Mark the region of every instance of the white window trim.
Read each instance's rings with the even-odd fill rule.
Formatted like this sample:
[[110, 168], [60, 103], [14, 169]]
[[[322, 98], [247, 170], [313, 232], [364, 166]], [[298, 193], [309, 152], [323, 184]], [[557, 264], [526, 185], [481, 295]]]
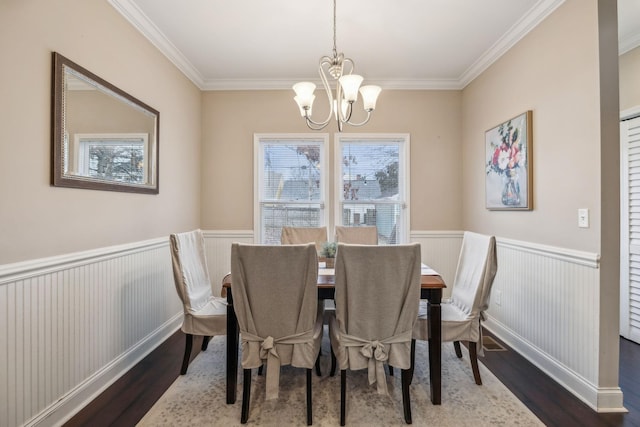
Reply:
[[[410, 134], [406, 133], [336, 133], [334, 136], [335, 147], [334, 145], [334, 197], [333, 201], [334, 219], [334, 226], [342, 224], [342, 179], [341, 175], [342, 167], [342, 141], [369, 139], [374, 142], [378, 140], [382, 143], [391, 140], [401, 141], [399, 155], [399, 160], [406, 175], [404, 180], [399, 180], [399, 192], [401, 197], [404, 201], [402, 208], [402, 225], [399, 231], [399, 243], [410, 243], [410, 149]], [[329, 235], [336, 235], [333, 231]]]
[[143, 162], [143, 171], [144, 181], [136, 184], [149, 184], [149, 151], [148, 134], [144, 133], [115, 133], [111, 134], [74, 134], [74, 146], [75, 170], [73, 174], [89, 177], [89, 165], [90, 161], [89, 156], [89, 149], [91, 145], [102, 145], [106, 146], [111, 145], [117, 146], [126, 144], [135, 145], [142, 147], [144, 153]]
[[279, 141], [290, 140], [293, 142], [302, 140], [314, 141], [321, 140], [321, 159], [320, 168], [322, 176], [320, 191], [321, 199], [319, 202], [322, 207], [321, 223], [320, 226], [328, 226], [329, 222], [330, 208], [328, 191], [330, 186], [329, 181], [331, 177], [329, 175], [329, 134], [325, 133], [261, 133], [259, 134], [254, 134], [254, 225], [254, 243], [260, 243], [262, 231], [260, 201], [260, 185], [259, 178], [264, 174], [264, 167], [263, 154], [260, 148], [260, 142], [264, 140], [275, 140]]

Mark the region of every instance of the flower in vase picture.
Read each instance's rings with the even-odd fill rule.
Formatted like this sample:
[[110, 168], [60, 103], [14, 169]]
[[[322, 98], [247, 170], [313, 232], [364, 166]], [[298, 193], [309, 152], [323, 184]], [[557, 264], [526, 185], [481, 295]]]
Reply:
[[531, 112], [529, 111], [505, 122], [487, 131], [485, 136], [486, 150], [485, 168], [486, 172], [486, 208], [499, 210], [514, 209], [531, 209], [531, 184], [530, 165], [531, 133]]

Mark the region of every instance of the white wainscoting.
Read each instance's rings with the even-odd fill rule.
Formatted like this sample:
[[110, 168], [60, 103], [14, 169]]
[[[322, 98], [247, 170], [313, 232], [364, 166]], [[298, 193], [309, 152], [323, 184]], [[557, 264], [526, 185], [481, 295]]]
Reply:
[[448, 298], [451, 293], [451, 287], [453, 283], [463, 236], [463, 231], [412, 231], [410, 235], [411, 237], [411, 242], [416, 242], [421, 244], [421, 257], [423, 262], [438, 272], [442, 277], [448, 286], [443, 293], [443, 297]]
[[[599, 387], [599, 302], [600, 285], [599, 280], [599, 254], [590, 253], [506, 239], [497, 238], [498, 269], [492, 290], [492, 299], [485, 327], [491, 331], [517, 351], [594, 409], [600, 411], [623, 411], [621, 390], [617, 388]], [[496, 294], [500, 292], [500, 305], [497, 304]]]
[[252, 230], [242, 231], [235, 231], [202, 231], [205, 238], [206, 253], [208, 268], [213, 288], [214, 295], [220, 295], [222, 280], [230, 271], [231, 243], [243, 243], [252, 244], [254, 240], [254, 235]]
[[[167, 238], [163, 238], [64, 256], [0, 266], [0, 425], [10, 427], [24, 425], [59, 425], [80, 409], [180, 327], [182, 307], [175, 293]], [[622, 408], [622, 396], [619, 388], [598, 388], [599, 255], [498, 238], [498, 271], [493, 290], [501, 293], [501, 305], [491, 302], [487, 327], [514, 348], [595, 409], [604, 402], [609, 409]], [[463, 235], [462, 231], [413, 231], [411, 241], [421, 243], [423, 261], [441, 273], [447, 283], [452, 285]], [[253, 230], [242, 231], [204, 231], [208, 265], [215, 293], [219, 293], [221, 280], [230, 269], [230, 250], [232, 242], [253, 243]]]
[[36, 425], [43, 426], [59, 425], [80, 409], [178, 329], [182, 319], [182, 307], [174, 288], [168, 238], [164, 238], [56, 257], [0, 266], [0, 426]]

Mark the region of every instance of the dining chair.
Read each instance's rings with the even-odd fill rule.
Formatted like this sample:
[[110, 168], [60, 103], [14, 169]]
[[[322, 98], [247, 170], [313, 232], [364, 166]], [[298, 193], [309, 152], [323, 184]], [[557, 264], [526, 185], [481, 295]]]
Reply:
[[[323, 246], [327, 241], [328, 234], [327, 231], [327, 227], [282, 227], [281, 238], [281, 245], [314, 243], [318, 255], [322, 254]], [[332, 300], [318, 300], [318, 310], [322, 311], [323, 315], [325, 311], [333, 309]], [[321, 368], [319, 358], [316, 367], [316, 372], [317, 376], [321, 376]]]
[[317, 255], [314, 244], [273, 246], [233, 243], [231, 254], [231, 269], [234, 307], [241, 335], [243, 378], [243, 394], [241, 420], [243, 424], [248, 421], [252, 369], [260, 367], [266, 362], [266, 399], [278, 398], [280, 367], [286, 365], [306, 369], [307, 424], [312, 425], [311, 380], [311, 371], [319, 353], [323, 333], [322, 314], [317, 305], [317, 286], [318, 266]]
[[350, 244], [378, 245], [378, 232], [376, 226], [335, 226], [336, 242]]
[[299, 244], [314, 243], [318, 254], [321, 252], [324, 243], [327, 242], [327, 227], [282, 227], [281, 236], [281, 244]]
[[414, 351], [412, 344], [412, 330], [417, 317], [420, 298], [421, 258], [419, 244], [380, 246], [339, 244], [338, 246], [335, 274], [335, 316], [330, 316], [329, 325], [332, 353], [335, 357], [341, 374], [341, 388], [340, 425], [345, 425], [346, 393], [346, 370], [368, 369], [369, 384], [377, 383], [378, 394], [388, 394], [384, 363], [403, 369], [401, 379], [404, 416], [406, 424], [411, 424], [411, 414], [409, 390], [412, 355]]
[[[483, 356], [481, 320], [484, 320], [484, 311], [488, 309], [491, 287], [497, 271], [497, 262], [495, 237], [465, 231], [459, 257], [453, 285], [451, 298], [441, 303], [441, 318], [442, 342], [453, 341], [456, 354], [458, 358], [462, 358], [460, 341], [468, 341], [468, 350], [474, 378], [477, 385], [482, 385], [478, 364], [478, 355]], [[429, 320], [427, 310], [427, 301], [421, 301], [418, 318], [415, 326], [413, 335], [415, 339], [429, 340]]]
[[203, 235], [199, 229], [189, 232], [170, 234], [170, 245], [175, 286], [179, 297], [183, 305], [183, 321], [181, 329], [186, 335], [185, 351], [180, 375], [185, 375], [187, 371], [191, 352], [194, 335], [203, 336], [201, 351], [206, 351], [211, 336], [226, 334], [227, 306], [225, 299], [213, 295], [205, 255], [205, 247]]

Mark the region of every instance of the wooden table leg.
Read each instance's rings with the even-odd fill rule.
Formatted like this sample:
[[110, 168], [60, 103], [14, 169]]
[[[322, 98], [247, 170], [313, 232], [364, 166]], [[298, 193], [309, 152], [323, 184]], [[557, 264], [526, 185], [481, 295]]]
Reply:
[[434, 405], [441, 405], [441, 307], [442, 289], [431, 291], [431, 296], [428, 301], [428, 312], [430, 332], [429, 344], [429, 364], [430, 376], [431, 400]]
[[227, 379], [227, 404], [233, 404], [236, 400], [237, 381], [238, 359], [238, 350], [239, 330], [237, 320], [233, 306], [233, 299], [230, 287], [227, 291], [227, 365], [226, 369]]

